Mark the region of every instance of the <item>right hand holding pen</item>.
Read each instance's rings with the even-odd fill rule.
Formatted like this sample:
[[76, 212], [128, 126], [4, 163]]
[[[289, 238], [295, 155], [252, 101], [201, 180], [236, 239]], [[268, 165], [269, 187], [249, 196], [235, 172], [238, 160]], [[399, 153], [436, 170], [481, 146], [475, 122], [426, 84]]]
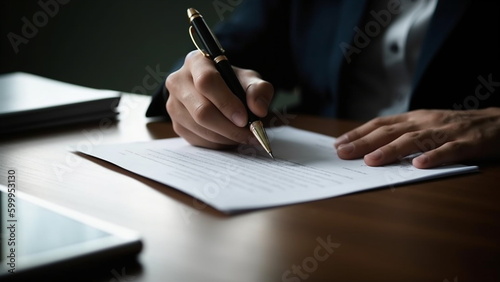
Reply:
[[[245, 107], [227, 86], [215, 67], [214, 63], [203, 56], [198, 50], [191, 52], [187, 55], [183, 66], [177, 71], [167, 76], [166, 87], [170, 93], [166, 105], [167, 110], [172, 120], [174, 131], [180, 136], [187, 140], [191, 145], [217, 149], [221, 149], [240, 144], [259, 144], [247, 127], [248, 118]], [[274, 90], [271, 84], [261, 79], [259, 75], [254, 71], [233, 67], [246, 93], [248, 107], [256, 116], [263, 117], [267, 115], [269, 105], [273, 96]]]

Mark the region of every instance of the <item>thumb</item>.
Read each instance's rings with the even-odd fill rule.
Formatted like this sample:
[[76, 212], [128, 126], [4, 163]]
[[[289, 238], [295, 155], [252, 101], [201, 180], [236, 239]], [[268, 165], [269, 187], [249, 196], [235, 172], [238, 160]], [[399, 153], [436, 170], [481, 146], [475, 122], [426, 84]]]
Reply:
[[256, 115], [260, 117], [264, 117], [268, 114], [268, 109], [272, 100], [274, 93], [274, 89], [272, 85], [268, 82], [263, 80], [259, 80], [249, 84], [246, 89], [247, 98], [247, 102], [250, 110]]
[[238, 77], [244, 89], [245, 89], [247, 102], [249, 109], [256, 115], [260, 117], [264, 117], [268, 114], [268, 109], [272, 100], [274, 93], [274, 88], [271, 83], [261, 79], [257, 72], [249, 70], [238, 69], [237, 72]]

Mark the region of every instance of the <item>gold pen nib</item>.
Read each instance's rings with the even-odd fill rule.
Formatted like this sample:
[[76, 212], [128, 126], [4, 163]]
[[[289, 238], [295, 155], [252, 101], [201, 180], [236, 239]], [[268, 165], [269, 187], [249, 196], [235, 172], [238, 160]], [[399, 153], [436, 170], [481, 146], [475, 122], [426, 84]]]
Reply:
[[250, 124], [250, 129], [259, 142], [268, 154], [274, 159], [270, 145], [269, 138], [268, 140], [267, 134], [261, 121], [255, 121]]

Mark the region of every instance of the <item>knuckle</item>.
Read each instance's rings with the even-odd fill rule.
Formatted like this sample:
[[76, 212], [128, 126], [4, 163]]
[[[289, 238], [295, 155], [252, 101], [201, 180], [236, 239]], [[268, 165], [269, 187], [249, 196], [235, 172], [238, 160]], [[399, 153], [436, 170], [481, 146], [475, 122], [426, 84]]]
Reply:
[[479, 143], [479, 140], [484, 140], [489, 139], [488, 132], [487, 132], [480, 130], [472, 130], [472, 131], [469, 138], [475, 142]]
[[354, 142], [355, 144], [355, 148], [358, 149], [372, 148], [373, 146], [371, 140], [367, 140], [366, 138], [360, 138]]
[[423, 133], [422, 131], [413, 131], [411, 132], [407, 132], [402, 135], [402, 139], [405, 141], [409, 141], [418, 140], [422, 138], [424, 134]]
[[411, 112], [415, 115], [425, 115], [430, 114], [430, 111], [425, 109], [418, 109]]
[[259, 87], [260, 87], [262, 91], [261, 92], [271, 96], [270, 99], [274, 93], [274, 88], [272, 84], [266, 81], [262, 81], [259, 83]]
[[188, 129], [177, 122], [173, 122], [172, 125], [172, 127], [175, 133], [179, 136], [185, 139], [191, 144], [192, 144], [192, 134]]
[[384, 134], [391, 135], [396, 132], [397, 128], [395, 125], [383, 125], [379, 127], [379, 131], [380, 129]]
[[386, 151], [388, 151], [390, 153], [395, 153], [400, 151], [400, 147], [401, 147], [398, 142], [392, 142], [388, 144], [385, 147]]
[[449, 142], [448, 145], [449, 149], [453, 150], [454, 151], [461, 151], [465, 146], [466, 145], [462, 142]]
[[173, 122], [172, 125], [174, 131], [177, 135], [182, 136], [183, 136], [184, 128], [177, 123], [178, 122]]
[[453, 152], [454, 155], [458, 155], [463, 156], [466, 152], [466, 147], [468, 147], [466, 143], [465, 142], [455, 141], [453, 142], [449, 142], [443, 145], [444, 148], [449, 152]]
[[426, 119], [424, 120], [430, 119], [432, 120], [436, 118], [432, 113], [431, 111], [424, 109], [417, 109], [419, 110], [415, 110], [405, 113], [406, 121], [412, 123], [417, 123], [420, 121]]
[[233, 105], [232, 100], [229, 99], [219, 100], [217, 107], [221, 112], [232, 111], [230, 110], [234, 108]]
[[386, 123], [384, 118], [382, 117], [378, 117], [374, 118], [371, 122], [374, 126], [379, 127], [381, 127], [385, 125]]
[[213, 84], [216, 79], [220, 78], [220, 74], [214, 69], [212, 70], [206, 71], [202, 73], [196, 77], [194, 77], [194, 83], [196, 88], [199, 89], [205, 89], [209, 88]]
[[413, 146], [418, 148], [422, 151], [426, 151], [434, 149], [438, 145], [433, 139], [430, 134], [426, 134], [425, 132], [421, 131], [414, 131], [412, 132], [408, 132], [403, 134], [400, 138], [401, 142], [405, 143], [406, 144], [413, 144]]
[[165, 86], [169, 92], [173, 92], [174, 87], [175, 87], [178, 75], [178, 71], [176, 71], [167, 76], [167, 78], [165, 82]]
[[435, 116], [436, 114], [437, 113], [431, 110], [425, 109], [418, 109], [410, 112], [409, 111], [409, 115], [411, 115], [413, 117], [430, 116]]
[[202, 103], [196, 107], [192, 115], [193, 119], [199, 124], [201, 124], [210, 119], [213, 114], [213, 108], [211, 104], [206, 103]]
[[352, 142], [354, 140], [358, 140], [361, 136], [361, 134], [357, 131], [359, 130], [353, 130], [353, 131], [345, 133], [344, 135], [348, 142]]
[[185, 62], [186, 64], [190, 64], [197, 59], [201, 55], [199, 51], [197, 50], [192, 50], [187, 54], [185, 58]]
[[470, 124], [466, 121], [463, 121], [459, 122], [453, 122], [443, 126], [441, 130], [444, 132], [449, 132], [447, 133], [454, 135], [452, 136], [459, 135], [465, 133], [470, 126]]
[[235, 69], [239, 75], [247, 77], [259, 77], [260, 79], [260, 75], [255, 71], [250, 69], [245, 69], [237, 68]]
[[177, 108], [178, 108], [175, 104], [174, 99], [171, 97], [170, 96], [167, 100], [166, 105], [166, 109], [170, 116], [174, 116], [178, 113]]

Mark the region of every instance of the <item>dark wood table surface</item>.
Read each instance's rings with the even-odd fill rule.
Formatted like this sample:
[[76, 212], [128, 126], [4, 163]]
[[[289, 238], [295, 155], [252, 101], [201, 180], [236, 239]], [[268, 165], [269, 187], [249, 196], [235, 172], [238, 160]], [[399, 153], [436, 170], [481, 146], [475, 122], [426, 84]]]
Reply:
[[[480, 172], [393, 187], [388, 187], [324, 200], [248, 212], [235, 215], [226, 215], [172, 188], [133, 174], [102, 161], [84, 157], [73, 153], [76, 148], [91, 150], [96, 145], [122, 142], [143, 141], [176, 136], [169, 122], [148, 119], [143, 116], [150, 97], [126, 94], [121, 101], [119, 120], [111, 125], [97, 122], [18, 134], [4, 135], [0, 137], [0, 184], [7, 184], [7, 169], [16, 169], [18, 190], [65, 207], [138, 231], [143, 236], [144, 248], [138, 258], [138, 265], [114, 269], [75, 273], [70, 281], [86, 274], [87, 279], [95, 281], [255, 281], [461, 281], [500, 281], [500, 167], [498, 162], [478, 163]], [[285, 121], [293, 126], [337, 137], [358, 123], [297, 115], [287, 117]]]

